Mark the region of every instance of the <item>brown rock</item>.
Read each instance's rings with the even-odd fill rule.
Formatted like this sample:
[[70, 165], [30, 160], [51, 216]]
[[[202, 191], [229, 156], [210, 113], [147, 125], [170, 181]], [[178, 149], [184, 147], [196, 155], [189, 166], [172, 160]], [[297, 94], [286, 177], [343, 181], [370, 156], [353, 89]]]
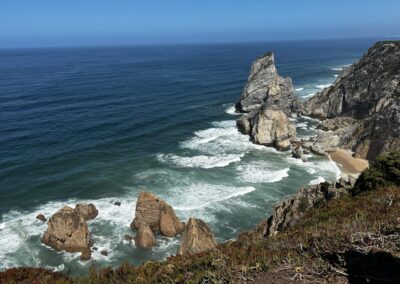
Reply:
[[164, 236], [171, 237], [175, 236], [179, 234], [184, 230], [184, 226], [176, 216], [172, 207], [167, 204], [163, 204], [165, 205], [161, 208], [160, 221], [160, 231]]
[[103, 250], [99, 253], [101, 253], [101, 255], [106, 256], [108, 256], [108, 251], [107, 250]]
[[146, 248], [144, 249], [150, 248], [155, 245], [155, 237], [153, 232], [149, 226], [145, 224], [143, 224], [139, 229], [135, 237], [135, 245], [140, 248]]
[[89, 250], [87, 251], [83, 251], [81, 254], [80, 259], [85, 261], [90, 260], [91, 256], [91, 251]]
[[38, 214], [36, 217], [37, 219], [43, 222], [46, 222], [47, 221], [46, 217], [42, 214]]
[[153, 231], [160, 231], [164, 235], [170, 237], [174, 236], [180, 233], [184, 229], [180, 221], [175, 214], [173, 209], [163, 200], [159, 198], [155, 195], [151, 193], [147, 192], [141, 192], [136, 205], [135, 218], [131, 224], [131, 228], [138, 229], [145, 225], [149, 226]]
[[85, 220], [82, 215], [78, 214], [75, 210], [68, 206], [64, 206], [51, 217], [48, 222], [48, 227], [40, 241], [58, 251], [77, 252], [85, 253], [84, 257], [90, 256], [90, 250], [91, 242], [89, 230]]
[[190, 218], [188, 222], [182, 235], [180, 246], [178, 254], [182, 255], [187, 254], [194, 254], [209, 250], [216, 248], [217, 244], [212, 233], [206, 224], [200, 219]]
[[74, 210], [76, 213], [81, 215], [85, 220], [91, 220], [95, 218], [98, 214], [98, 211], [95, 206], [91, 203], [87, 204], [88, 203], [80, 203], [76, 205]]

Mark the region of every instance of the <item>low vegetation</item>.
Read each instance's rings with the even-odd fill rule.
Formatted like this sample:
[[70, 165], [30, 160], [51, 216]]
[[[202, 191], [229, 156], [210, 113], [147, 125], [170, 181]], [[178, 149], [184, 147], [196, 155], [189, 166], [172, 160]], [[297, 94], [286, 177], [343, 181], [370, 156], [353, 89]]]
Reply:
[[89, 274], [82, 278], [70, 278], [58, 273], [52, 273], [42, 269], [26, 268], [13, 269], [0, 273], [0, 283], [167, 283], [235, 283], [249, 281], [256, 283], [289, 283], [293, 282], [316, 283], [320, 282], [345, 283], [400, 283], [400, 202], [399, 169], [400, 153], [381, 157], [369, 170], [365, 171], [350, 194], [330, 201], [305, 213], [304, 218], [290, 229], [266, 240], [263, 236], [263, 223], [252, 231], [241, 234], [236, 241], [232, 241], [219, 245], [218, 249], [194, 256], [174, 256], [163, 262], [146, 262], [141, 266], [123, 265], [116, 269], [109, 268], [100, 270], [91, 269]]

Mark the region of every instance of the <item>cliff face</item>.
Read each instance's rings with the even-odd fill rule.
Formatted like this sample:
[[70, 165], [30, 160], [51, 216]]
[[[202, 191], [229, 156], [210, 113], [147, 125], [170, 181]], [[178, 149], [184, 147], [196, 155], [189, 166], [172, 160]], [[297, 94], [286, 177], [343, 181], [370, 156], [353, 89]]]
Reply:
[[302, 113], [306, 115], [324, 120], [321, 124], [322, 129], [334, 131], [340, 138], [338, 146], [354, 151], [356, 157], [372, 160], [379, 154], [392, 150], [400, 149], [400, 41], [378, 42], [357, 62], [344, 70], [332, 86], [318, 93], [303, 104]]

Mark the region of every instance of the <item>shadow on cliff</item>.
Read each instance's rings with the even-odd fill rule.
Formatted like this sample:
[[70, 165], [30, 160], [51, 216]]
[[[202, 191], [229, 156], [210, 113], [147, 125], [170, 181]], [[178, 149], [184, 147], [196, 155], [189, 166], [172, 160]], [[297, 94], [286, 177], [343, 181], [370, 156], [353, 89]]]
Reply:
[[378, 283], [400, 283], [400, 259], [386, 252], [371, 252], [366, 254], [352, 250], [347, 252], [341, 257], [330, 255], [328, 259], [334, 266], [337, 265], [344, 260], [344, 267], [348, 276], [348, 280], [350, 284]]

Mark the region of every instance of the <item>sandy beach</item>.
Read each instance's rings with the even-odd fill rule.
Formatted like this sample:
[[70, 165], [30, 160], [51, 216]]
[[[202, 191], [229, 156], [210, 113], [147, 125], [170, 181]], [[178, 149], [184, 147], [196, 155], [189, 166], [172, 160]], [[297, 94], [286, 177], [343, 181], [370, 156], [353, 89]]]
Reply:
[[369, 166], [369, 162], [366, 160], [352, 157], [347, 151], [340, 149], [329, 153], [330, 158], [336, 163], [338, 164], [343, 173], [350, 174], [356, 174], [360, 173]]

